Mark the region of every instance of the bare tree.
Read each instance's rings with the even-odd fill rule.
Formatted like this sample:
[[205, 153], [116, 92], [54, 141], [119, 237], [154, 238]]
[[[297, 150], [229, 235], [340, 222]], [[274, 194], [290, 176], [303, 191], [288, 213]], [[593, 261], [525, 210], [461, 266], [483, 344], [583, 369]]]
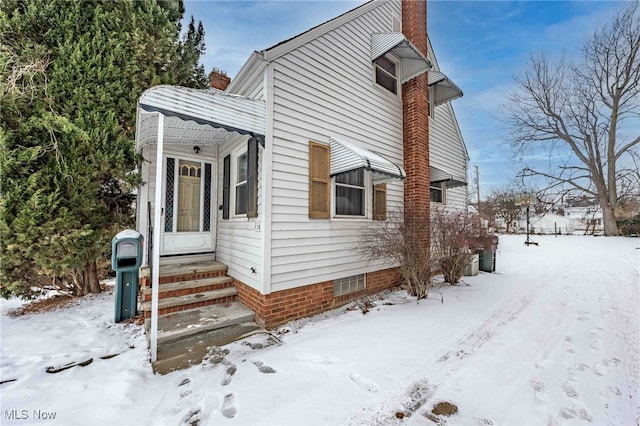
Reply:
[[615, 209], [618, 202], [618, 181], [617, 164], [628, 157], [631, 149], [640, 143], [640, 137], [637, 130], [640, 117], [640, 4], [637, 0], [616, 16], [611, 23], [597, 30], [583, 45], [581, 59], [573, 64], [565, 58], [553, 64], [544, 54], [532, 55], [530, 65], [523, 75], [515, 78], [520, 90], [510, 97], [506, 106], [506, 118], [512, 129], [509, 139], [517, 154], [526, 154], [543, 146], [549, 152], [550, 166], [542, 169], [532, 166], [525, 167], [521, 174], [523, 178], [538, 176], [548, 179], [549, 188], [573, 188], [596, 197], [603, 212], [604, 235], [617, 235]]
[[504, 187], [502, 188], [492, 190], [486, 202], [491, 208], [496, 219], [501, 219], [505, 226], [505, 232], [511, 232], [511, 224], [520, 218], [522, 214], [520, 206], [516, 205], [515, 200], [518, 191], [510, 187]]

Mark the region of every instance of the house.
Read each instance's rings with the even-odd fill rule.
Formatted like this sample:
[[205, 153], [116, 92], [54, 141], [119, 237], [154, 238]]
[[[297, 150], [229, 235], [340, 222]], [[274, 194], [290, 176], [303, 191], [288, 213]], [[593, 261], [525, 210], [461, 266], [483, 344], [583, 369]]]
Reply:
[[[430, 104], [429, 120], [430, 190], [430, 200], [433, 206], [443, 206], [450, 210], [468, 211], [469, 207], [467, 200], [467, 180], [469, 156], [451, 101]], [[428, 56], [432, 63], [433, 67], [428, 73], [431, 93], [453, 84], [440, 70], [430, 40], [428, 40]], [[451, 87], [451, 90], [462, 93], [458, 87]]]
[[[548, 213], [541, 216], [535, 216], [530, 219], [530, 232], [537, 234], [573, 234], [576, 230], [580, 229], [582, 224], [579, 220], [570, 218], [565, 216], [561, 216], [553, 213]], [[526, 223], [522, 223], [522, 228], [526, 227]]]
[[564, 202], [562, 208], [566, 217], [580, 221], [581, 225], [576, 228], [576, 231], [586, 234], [589, 233], [601, 233], [604, 231], [603, 222], [603, 213], [595, 197], [588, 197], [584, 195], [580, 197], [567, 198]]
[[[169, 356], [176, 348], [158, 352], [158, 346], [187, 338], [194, 332], [230, 325], [240, 333], [251, 329], [246, 324], [253, 320], [263, 326], [272, 326], [338, 306], [363, 295], [400, 284], [394, 265], [371, 263], [354, 252], [363, 228], [377, 220], [385, 220], [389, 210], [402, 205], [406, 217], [429, 217], [430, 202], [464, 209], [467, 154], [450, 102], [463, 92], [438, 69], [426, 33], [426, 1], [380, 0], [367, 3], [266, 50], [254, 52], [232, 81], [215, 71], [210, 78], [223, 90], [199, 90], [163, 85], [148, 89], [139, 99], [136, 138], [137, 151], [147, 160], [140, 165], [144, 183], [139, 192], [137, 226], [146, 242], [141, 280], [145, 315], [149, 322], [152, 362]], [[186, 317], [171, 322], [178, 314]], [[435, 137], [429, 140], [430, 127]]]

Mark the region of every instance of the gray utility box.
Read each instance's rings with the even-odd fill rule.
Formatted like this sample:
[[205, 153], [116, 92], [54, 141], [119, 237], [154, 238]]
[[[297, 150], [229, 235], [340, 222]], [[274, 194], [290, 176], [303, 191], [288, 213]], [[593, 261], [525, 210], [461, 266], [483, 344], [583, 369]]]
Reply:
[[493, 235], [492, 238], [492, 242], [491, 247], [477, 252], [479, 255], [479, 270], [485, 272], [494, 272], [496, 269], [496, 254], [498, 243], [498, 236]]
[[119, 322], [126, 319], [132, 318], [136, 315], [137, 309], [137, 300], [139, 273], [139, 269], [142, 263], [143, 245], [143, 238], [141, 234], [133, 230], [124, 230], [116, 235], [112, 241], [112, 267], [116, 274], [116, 279], [115, 322]]

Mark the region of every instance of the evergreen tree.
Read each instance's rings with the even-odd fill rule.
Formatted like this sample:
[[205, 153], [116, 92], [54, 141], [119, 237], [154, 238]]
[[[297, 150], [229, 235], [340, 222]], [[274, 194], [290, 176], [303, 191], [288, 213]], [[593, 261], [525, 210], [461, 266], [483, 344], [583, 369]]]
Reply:
[[180, 38], [180, 21], [185, 10], [181, 0], [114, 1], [4, 0], [0, 3], [0, 185], [0, 294], [30, 296], [36, 277], [47, 277], [49, 281], [78, 295], [100, 291], [96, 261], [110, 252], [110, 239], [119, 230], [132, 224], [132, 190], [140, 181], [134, 170], [138, 159], [134, 151], [134, 134], [137, 99], [144, 90], [156, 84], [172, 84], [206, 87], [206, 76], [197, 62], [204, 51], [202, 24], [196, 28], [193, 18], [187, 36]]

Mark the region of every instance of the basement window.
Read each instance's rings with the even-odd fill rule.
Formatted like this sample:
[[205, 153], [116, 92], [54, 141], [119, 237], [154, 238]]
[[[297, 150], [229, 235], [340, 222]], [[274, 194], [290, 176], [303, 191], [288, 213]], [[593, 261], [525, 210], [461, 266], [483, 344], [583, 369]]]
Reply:
[[365, 289], [365, 276], [366, 275], [362, 274], [352, 276], [338, 279], [333, 281], [333, 293], [334, 297], [355, 292], [361, 290]]

